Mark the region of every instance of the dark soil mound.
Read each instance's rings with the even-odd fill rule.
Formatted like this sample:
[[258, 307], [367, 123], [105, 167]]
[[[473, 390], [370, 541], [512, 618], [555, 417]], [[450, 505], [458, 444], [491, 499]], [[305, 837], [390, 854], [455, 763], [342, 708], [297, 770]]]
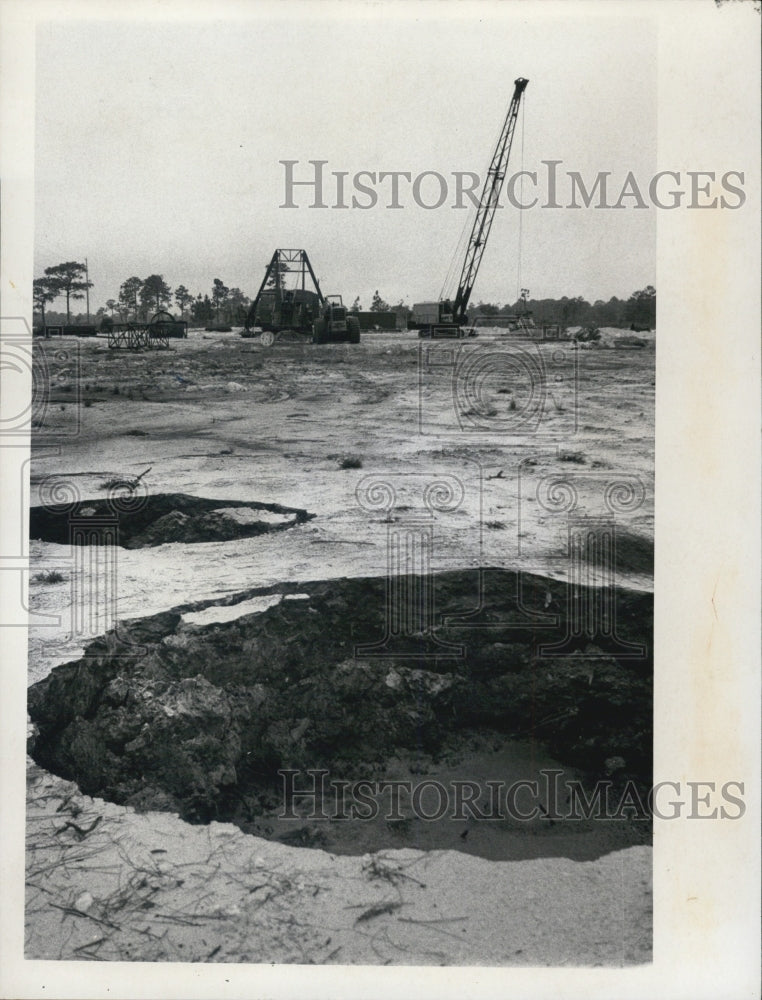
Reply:
[[[652, 539], [634, 533], [623, 529], [617, 528], [615, 535], [615, 548], [613, 564], [618, 572], [631, 572], [646, 575], [653, 575], [654, 569], [654, 545]], [[596, 553], [598, 557], [595, 561], [600, 565], [607, 565], [608, 554], [600, 549], [592, 549], [592, 553], [588, 550], [587, 557]]]
[[[438, 627], [426, 634], [387, 629], [387, 582], [384, 578], [313, 582], [245, 592], [225, 601], [183, 606], [172, 612], [130, 622], [92, 643], [81, 660], [60, 666], [29, 690], [28, 709], [38, 731], [31, 752], [40, 765], [79, 783], [84, 792], [139, 807], [169, 809], [192, 821], [238, 820], [244, 802], [250, 813], [273, 806], [281, 786], [278, 769], [325, 767], [344, 778], [365, 777], [371, 768], [407, 751], [436, 757], [454, 733], [480, 729], [542, 742], [557, 759], [596, 775], [608, 775], [613, 757], [621, 774], [645, 786], [650, 783], [652, 726], [651, 595], [615, 591], [616, 628], [601, 634], [577, 634], [570, 612], [601, 597], [552, 580], [524, 576], [498, 569], [448, 572], [432, 579]], [[220, 605], [234, 605], [259, 595], [283, 595], [276, 605], [227, 622], [199, 625], [183, 621], [184, 612]], [[423, 594], [421, 577], [401, 578], [411, 596]]]
[[156, 494], [156, 495], [87, 500], [74, 503], [32, 507], [30, 511], [30, 538], [62, 544], [93, 544], [101, 533], [106, 533], [124, 548], [139, 548], [171, 542], [191, 543], [232, 540], [285, 529], [314, 517], [305, 510], [258, 502], [203, 498], [180, 494]]

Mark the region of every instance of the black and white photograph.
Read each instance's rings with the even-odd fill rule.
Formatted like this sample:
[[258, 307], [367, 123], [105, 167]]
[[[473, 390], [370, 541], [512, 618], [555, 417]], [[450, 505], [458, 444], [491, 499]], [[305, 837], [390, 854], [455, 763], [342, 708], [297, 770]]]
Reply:
[[0, 3], [3, 54], [2, 399], [2, 633], [4, 650], [3, 865], [15, 902], [3, 905], [4, 997], [387, 995], [392, 989], [435, 995], [754, 997], [759, 977], [759, 2], [447, 2], [145, 3], [123, 11], [100, 2]]

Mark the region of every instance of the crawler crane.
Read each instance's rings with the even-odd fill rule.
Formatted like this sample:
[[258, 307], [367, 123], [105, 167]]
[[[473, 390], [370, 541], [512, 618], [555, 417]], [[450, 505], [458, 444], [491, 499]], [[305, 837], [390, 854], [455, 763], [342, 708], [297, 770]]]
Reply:
[[419, 337], [444, 338], [460, 338], [469, 334], [467, 308], [492, 225], [505, 178], [522, 96], [528, 83], [527, 79], [521, 77], [515, 80], [515, 88], [505, 121], [486, 176], [463, 263], [455, 300], [446, 299], [441, 301], [414, 304], [409, 327], [419, 330]]

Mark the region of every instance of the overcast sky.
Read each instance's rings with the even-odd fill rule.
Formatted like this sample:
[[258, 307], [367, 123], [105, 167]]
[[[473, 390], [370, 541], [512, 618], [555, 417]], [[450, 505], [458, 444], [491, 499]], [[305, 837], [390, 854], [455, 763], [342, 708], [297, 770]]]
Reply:
[[[651, 23], [631, 16], [592, 16], [589, 6], [560, 20], [520, 4], [472, 6], [431, 3], [401, 6], [352, 4], [303, 7], [258, 5], [235, 8], [237, 19], [173, 23], [90, 21], [51, 22], [38, 29], [36, 110], [36, 275], [59, 261], [89, 258], [93, 309], [116, 295], [126, 277], [161, 273], [172, 288], [183, 282], [193, 293], [209, 291], [215, 276], [253, 297], [275, 247], [306, 248], [325, 293], [340, 292], [349, 303], [359, 294], [366, 309], [375, 288], [389, 301], [438, 298], [468, 213], [456, 208], [454, 171], [485, 172], [518, 75], [530, 79], [508, 171], [538, 170], [538, 193], [525, 180], [525, 201], [545, 192], [543, 160], [560, 160], [558, 202], [568, 205], [570, 190], [565, 171], [577, 171], [591, 184], [599, 171], [610, 171], [615, 200], [629, 170], [647, 188], [656, 157], [656, 38]], [[520, 282], [535, 297], [581, 294], [589, 299], [623, 297], [655, 280], [656, 208], [636, 209], [631, 198], [623, 210], [507, 208], [498, 213], [471, 301], [513, 301]], [[348, 171], [346, 201], [351, 202], [353, 176], [359, 171], [438, 171], [449, 184], [445, 205], [430, 211], [415, 204], [409, 183], [400, 182], [400, 210], [389, 209], [390, 182], [377, 183], [379, 205], [370, 209], [313, 209], [307, 188], [295, 189], [296, 210], [281, 207], [286, 199], [284, 160], [297, 160], [296, 179], [312, 177], [311, 159], [326, 159], [324, 201], [337, 201], [332, 171]], [[430, 178], [421, 189], [423, 199], [435, 201], [439, 185]]]

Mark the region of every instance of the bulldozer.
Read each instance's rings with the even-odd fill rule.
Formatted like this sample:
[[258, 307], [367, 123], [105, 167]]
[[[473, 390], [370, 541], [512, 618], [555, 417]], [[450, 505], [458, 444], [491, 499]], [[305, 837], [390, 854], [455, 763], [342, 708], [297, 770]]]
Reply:
[[360, 323], [357, 317], [349, 314], [343, 303], [341, 295], [329, 295], [324, 298], [320, 313], [313, 325], [312, 340], [313, 344], [320, 344], [336, 342], [346, 342], [356, 344], [360, 342]]

